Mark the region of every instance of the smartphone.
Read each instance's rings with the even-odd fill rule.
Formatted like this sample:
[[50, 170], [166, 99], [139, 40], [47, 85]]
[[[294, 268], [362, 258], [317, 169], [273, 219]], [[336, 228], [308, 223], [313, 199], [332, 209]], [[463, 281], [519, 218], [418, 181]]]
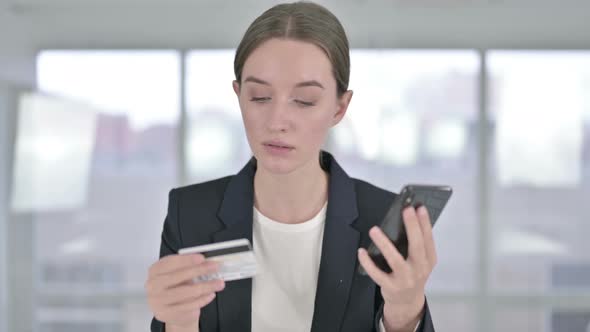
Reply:
[[[393, 243], [400, 253], [406, 259], [408, 255], [408, 241], [402, 215], [403, 210], [410, 205], [416, 208], [421, 206], [425, 206], [429, 213], [431, 223], [433, 227], [452, 194], [452, 187], [444, 185], [430, 185], [408, 184], [403, 187], [400, 193], [392, 203], [384, 218], [380, 223], [380, 227]], [[367, 250], [369, 255], [378, 267], [388, 273], [392, 271], [381, 252], [372, 241]], [[367, 275], [365, 269], [359, 264], [358, 272], [363, 275]]]

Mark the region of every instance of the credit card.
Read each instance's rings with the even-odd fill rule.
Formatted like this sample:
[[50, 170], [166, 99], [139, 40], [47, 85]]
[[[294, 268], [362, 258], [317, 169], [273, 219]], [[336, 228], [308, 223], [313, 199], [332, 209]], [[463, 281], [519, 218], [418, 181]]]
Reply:
[[194, 279], [195, 282], [206, 281], [216, 279], [221, 279], [225, 281], [229, 281], [249, 278], [253, 277], [256, 273], [257, 266], [255, 257], [249, 239], [240, 239], [180, 249], [178, 253], [182, 255], [185, 254], [193, 254], [198, 253], [203, 255], [208, 260], [219, 262], [219, 268], [217, 273], [201, 276]]

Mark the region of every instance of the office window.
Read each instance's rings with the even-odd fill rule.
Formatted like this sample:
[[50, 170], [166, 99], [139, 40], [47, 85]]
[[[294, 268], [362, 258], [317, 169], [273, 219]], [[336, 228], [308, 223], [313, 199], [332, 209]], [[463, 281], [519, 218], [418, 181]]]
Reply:
[[6, 255], [7, 249], [6, 247], [7, 237], [8, 208], [7, 210], [8, 175], [9, 149], [8, 134], [7, 136], [9, 123], [8, 116], [8, 105], [7, 101], [8, 97], [4, 86], [0, 83], [0, 331], [6, 330], [6, 324], [7, 320], [6, 313], [8, 309], [7, 304], [7, 262]]
[[[589, 292], [590, 256], [586, 239], [589, 210], [584, 204], [590, 193], [590, 53], [557, 51], [489, 51], [487, 55], [489, 113], [487, 133], [480, 133], [479, 90], [480, 55], [473, 50], [353, 50], [350, 88], [355, 92], [347, 116], [332, 130], [326, 145], [350, 175], [396, 192], [407, 182], [450, 184], [455, 192], [435, 228], [439, 262], [426, 287], [435, 324], [441, 330], [474, 331], [484, 322], [493, 331], [515, 330], [556, 332], [588, 329], [588, 306], [558, 306], [551, 296]], [[57, 196], [13, 206], [23, 213], [32, 213], [35, 223], [34, 246], [38, 305], [35, 314], [39, 331], [133, 331], [146, 328], [151, 316], [142, 294], [146, 268], [156, 259], [168, 190], [177, 185], [179, 104], [180, 87], [179, 54], [172, 51], [51, 51], [40, 54], [38, 65], [39, 100], [70, 105], [61, 109], [85, 109], [94, 115], [94, 131], [83, 200]], [[232, 90], [234, 50], [196, 50], [186, 54], [185, 91], [187, 109], [185, 141], [186, 183], [194, 183], [236, 173], [251, 156], [236, 96]], [[489, 174], [480, 174], [481, 134], [489, 136]], [[528, 307], [522, 304], [529, 292], [536, 294], [547, 305]], [[489, 192], [489, 215], [483, 217], [479, 204], [481, 192]], [[40, 161], [55, 160], [58, 150], [44, 149]], [[56, 124], [47, 119], [47, 126], [58, 130], [67, 119], [67, 110]], [[490, 188], [479, 188], [479, 176], [488, 176]], [[482, 251], [477, 240], [485, 236], [490, 246]], [[481, 261], [489, 262], [487, 277], [478, 268]], [[498, 296], [505, 296], [506, 306], [494, 303]], [[490, 220], [489, 232], [478, 224]], [[39, 139], [43, 147], [59, 145]], [[77, 135], [88, 135], [88, 129]]]
[[429, 307], [433, 322], [437, 331], [456, 331], [465, 332], [478, 331], [477, 312], [477, 306], [475, 302], [469, 300], [443, 301], [439, 301], [429, 294], [427, 294]]
[[187, 115], [186, 154], [188, 178], [191, 183], [204, 181], [219, 177], [237, 173], [245, 163], [252, 155], [246, 137], [237, 98], [231, 85], [234, 79], [233, 66], [234, 50], [201, 50], [189, 52], [186, 58], [186, 95]]
[[535, 292], [544, 293], [590, 291], [590, 248], [587, 237], [590, 232], [588, 198], [590, 194], [590, 52], [546, 51], [493, 51], [489, 53], [490, 99], [490, 123], [492, 142], [491, 163], [492, 265], [490, 269], [492, 286], [496, 291]]
[[405, 183], [430, 183], [451, 185], [454, 189], [454, 194], [434, 230], [439, 262], [428, 284], [428, 289], [445, 292], [474, 290], [476, 278], [477, 247], [476, 243], [478, 218], [477, 203], [477, 158], [478, 140], [477, 121], [478, 117], [477, 98], [478, 74], [480, 61], [477, 53], [469, 50], [450, 51], [446, 50], [353, 50], [351, 56], [351, 70], [350, 87], [354, 92], [347, 115], [334, 130], [330, 138], [330, 147], [350, 175], [364, 180], [397, 193]]
[[[35, 224], [34, 244], [35, 252], [34, 262], [37, 273], [35, 288], [38, 301], [35, 315], [39, 331], [136, 331], [132, 327], [137, 316], [143, 317], [145, 330], [151, 316], [146, 306], [134, 305], [137, 301], [144, 302], [143, 287], [148, 267], [158, 258], [161, 229], [166, 211], [168, 190], [177, 185], [177, 130], [179, 114], [180, 62], [176, 51], [43, 51], [38, 58], [38, 87], [49, 99], [80, 104], [94, 112], [90, 120], [92, 132], [76, 131], [77, 127], [63, 126], [64, 122], [72, 121], [70, 126], [80, 123], [79, 107], [60, 108], [59, 117], [49, 117], [30, 134], [34, 135], [43, 129], [48, 132], [55, 129], [55, 137], [65, 137], [69, 140], [87, 140], [89, 134], [92, 141], [86, 178], [73, 178], [76, 174], [61, 174], [63, 181], [85, 181], [88, 187], [80, 192], [84, 195], [71, 206], [30, 205], [27, 212], [32, 213]], [[52, 160], [59, 156], [61, 145], [40, 139], [44, 160]]]
[[552, 307], [540, 307], [535, 306], [527, 308], [523, 308], [505, 307], [497, 310], [493, 320], [493, 327], [492, 331], [496, 332], [505, 331], [511, 331], [534, 332], [542, 331], [547, 332], [571, 332], [576, 331], [585, 332], [590, 330], [590, 310]]

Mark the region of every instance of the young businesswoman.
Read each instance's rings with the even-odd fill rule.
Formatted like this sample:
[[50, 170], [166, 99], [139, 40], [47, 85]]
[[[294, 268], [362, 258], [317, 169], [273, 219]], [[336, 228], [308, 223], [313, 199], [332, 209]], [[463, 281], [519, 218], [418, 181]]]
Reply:
[[[408, 208], [403, 215], [409, 238], [409, 256], [406, 261], [375, 224], [383, 217], [395, 194], [348, 176], [331, 154], [321, 150], [326, 134], [344, 117], [353, 94], [348, 88], [350, 64], [347, 37], [338, 19], [325, 8], [309, 2], [275, 5], [256, 19], [247, 30], [236, 52], [234, 64], [235, 76], [233, 87], [238, 99], [248, 141], [254, 156], [238, 174], [170, 191], [168, 213], [164, 223], [159, 260], [150, 267], [146, 283], [148, 301], [154, 316], [151, 331], [231, 332], [304, 331], [322, 332], [333, 331], [434, 331], [424, 293], [425, 284], [436, 262], [436, 254], [428, 213], [423, 209]], [[180, 248], [246, 237], [252, 241], [260, 272], [254, 278], [224, 283], [220, 280], [195, 283], [191, 279], [215, 271], [216, 266], [199, 255], [177, 255]], [[378, 245], [394, 272], [388, 274], [378, 269], [364, 251], [372, 239]], [[359, 263], [366, 269], [369, 276], [356, 274]]]

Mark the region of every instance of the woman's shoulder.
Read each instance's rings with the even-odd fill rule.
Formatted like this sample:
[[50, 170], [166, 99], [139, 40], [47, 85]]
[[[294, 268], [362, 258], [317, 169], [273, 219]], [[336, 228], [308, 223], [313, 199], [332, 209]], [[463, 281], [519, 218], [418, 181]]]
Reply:
[[358, 211], [360, 215], [372, 220], [380, 220], [383, 216], [397, 195], [396, 193], [380, 187], [366, 181], [354, 178], [352, 178], [355, 184]]
[[197, 200], [204, 200], [208, 201], [222, 198], [228, 184], [234, 175], [231, 175], [202, 182], [179, 187], [171, 190], [171, 195], [184, 199]]
[[355, 178], [351, 178], [355, 184], [355, 188], [357, 193], [357, 196], [373, 198], [381, 198], [390, 200], [396, 197], [398, 195], [393, 192], [383, 188], [361, 179]]

